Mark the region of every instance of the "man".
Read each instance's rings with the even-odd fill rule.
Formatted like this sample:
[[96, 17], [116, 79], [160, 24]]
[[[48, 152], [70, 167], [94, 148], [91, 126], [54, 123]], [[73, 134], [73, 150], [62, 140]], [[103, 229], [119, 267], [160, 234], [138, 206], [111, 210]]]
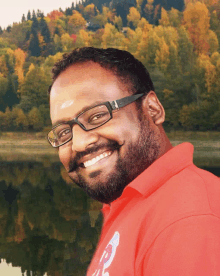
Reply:
[[109, 276], [122, 275], [177, 276], [220, 275], [220, 183], [218, 178], [210, 173], [198, 168], [192, 163], [193, 155], [193, 146], [187, 142], [173, 148], [162, 127], [165, 117], [165, 112], [154, 91], [153, 84], [145, 67], [128, 52], [115, 49], [99, 49], [87, 47], [75, 50], [56, 64], [53, 69], [53, 83], [50, 89], [50, 98], [51, 118], [53, 127], [48, 136], [51, 145], [58, 148], [59, 156], [71, 179], [95, 199], [103, 202], [104, 223], [98, 247], [86, 275], [98, 276], [103, 275]]

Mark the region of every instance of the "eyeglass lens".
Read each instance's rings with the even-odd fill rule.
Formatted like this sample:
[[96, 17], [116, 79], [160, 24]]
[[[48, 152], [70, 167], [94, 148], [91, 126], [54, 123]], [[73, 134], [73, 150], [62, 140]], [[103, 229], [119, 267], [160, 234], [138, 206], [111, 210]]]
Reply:
[[[98, 127], [102, 125], [106, 122], [111, 118], [111, 115], [108, 109], [105, 105], [101, 105], [94, 107], [86, 111], [79, 116], [78, 116], [77, 120], [83, 125], [86, 130], [91, 130]], [[49, 140], [52, 146], [56, 147], [66, 142], [72, 138], [72, 130], [70, 125], [66, 123], [59, 125], [49, 132], [48, 137]]]

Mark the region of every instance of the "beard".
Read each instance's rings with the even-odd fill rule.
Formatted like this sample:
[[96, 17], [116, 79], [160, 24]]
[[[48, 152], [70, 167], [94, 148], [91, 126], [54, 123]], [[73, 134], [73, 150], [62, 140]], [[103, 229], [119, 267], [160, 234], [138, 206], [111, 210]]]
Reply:
[[[110, 150], [118, 150], [118, 159], [113, 169], [111, 174], [107, 175], [104, 180], [100, 180], [95, 185], [91, 185], [84, 177], [82, 174], [78, 174], [77, 180], [72, 178], [73, 182], [83, 189], [90, 197], [103, 203], [108, 204], [120, 197], [125, 187], [141, 173], [151, 165], [158, 157], [160, 150], [159, 135], [155, 133], [153, 129], [150, 127], [148, 118], [139, 116], [140, 125], [140, 129], [139, 133], [138, 138], [135, 143], [130, 142], [127, 148], [127, 151], [123, 159], [120, 154], [120, 146], [117, 142], [110, 140], [108, 144], [102, 146], [103, 148], [107, 148]], [[95, 179], [100, 173], [100, 170], [89, 175], [91, 179]], [[97, 146], [97, 148], [91, 151], [94, 152], [101, 148]], [[75, 160], [73, 163], [76, 164]]]

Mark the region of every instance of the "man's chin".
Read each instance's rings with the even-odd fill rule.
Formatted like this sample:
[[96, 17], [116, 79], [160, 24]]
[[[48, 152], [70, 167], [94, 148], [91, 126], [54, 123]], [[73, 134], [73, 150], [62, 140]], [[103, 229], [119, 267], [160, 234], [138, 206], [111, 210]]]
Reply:
[[115, 170], [107, 175], [103, 175], [102, 171], [97, 170], [97, 171], [92, 172], [86, 177], [79, 173], [75, 172], [69, 173], [69, 177], [71, 178], [73, 182], [81, 188], [92, 198], [106, 204], [110, 203], [118, 198], [122, 193], [124, 189], [127, 184], [126, 180], [127, 178], [127, 173], [120, 168], [116, 168]]

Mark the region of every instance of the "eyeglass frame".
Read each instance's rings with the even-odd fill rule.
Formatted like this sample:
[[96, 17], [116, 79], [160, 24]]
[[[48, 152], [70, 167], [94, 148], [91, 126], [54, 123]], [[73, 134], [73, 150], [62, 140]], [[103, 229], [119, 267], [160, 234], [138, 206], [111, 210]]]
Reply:
[[[88, 108], [77, 115], [74, 119], [64, 122], [58, 124], [52, 127], [52, 128], [48, 133], [47, 137], [48, 141], [53, 148], [58, 148], [63, 145], [67, 143], [72, 140], [73, 136], [73, 132], [71, 129], [71, 138], [68, 139], [68, 140], [57, 146], [53, 146], [49, 139], [49, 133], [59, 126], [65, 124], [69, 125], [72, 130], [72, 126], [75, 124], [79, 125], [83, 130], [88, 131], [93, 130], [100, 127], [105, 124], [113, 118], [112, 114], [114, 110], [116, 111], [123, 107], [124, 107], [134, 102], [146, 94], [142, 93], [140, 94], [135, 94], [130, 96], [124, 97], [120, 99], [112, 101], [107, 101], [93, 106]], [[83, 114], [89, 110], [94, 108], [98, 106], [103, 106], [101, 105], [105, 105], [109, 111], [110, 117], [109, 119], [100, 125], [93, 127], [95, 128], [90, 129], [86, 129], [83, 124], [81, 124], [78, 120], [79, 117]]]

